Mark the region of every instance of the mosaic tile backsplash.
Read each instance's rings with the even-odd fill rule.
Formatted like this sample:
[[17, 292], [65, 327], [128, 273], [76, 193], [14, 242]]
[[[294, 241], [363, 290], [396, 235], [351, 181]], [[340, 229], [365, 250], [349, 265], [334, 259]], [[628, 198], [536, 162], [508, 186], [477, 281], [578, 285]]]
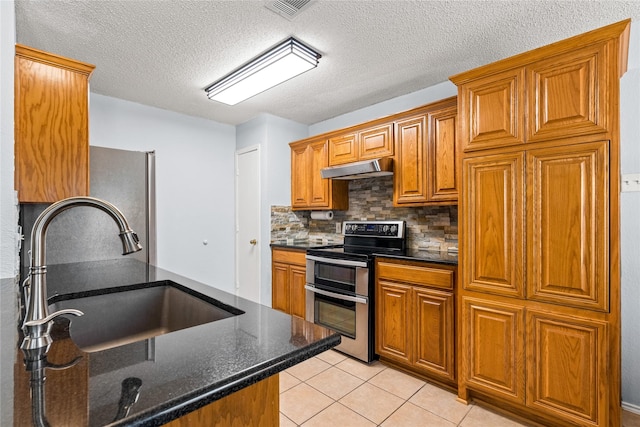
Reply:
[[379, 177], [349, 181], [349, 211], [334, 211], [333, 220], [315, 220], [310, 217], [311, 211], [293, 211], [290, 206], [271, 206], [271, 241], [291, 239], [299, 241], [304, 240], [317, 240], [325, 242], [342, 242], [342, 235], [336, 232], [336, 224], [348, 220], [405, 220], [407, 228], [407, 247], [432, 251], [443, 251], [452, 250], [458, 246], [458, 217], [457, 206], [415, 207], [393, 207], [393, 176]]

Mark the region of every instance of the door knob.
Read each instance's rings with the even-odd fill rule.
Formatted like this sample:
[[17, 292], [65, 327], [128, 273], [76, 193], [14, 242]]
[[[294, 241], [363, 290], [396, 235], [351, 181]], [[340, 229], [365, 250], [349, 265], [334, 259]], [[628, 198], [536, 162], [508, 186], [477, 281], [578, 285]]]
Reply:
[[252, 245], [256, 245], [257, 244], [257, 240], [255, 239], [253, 239], [248, 242]]

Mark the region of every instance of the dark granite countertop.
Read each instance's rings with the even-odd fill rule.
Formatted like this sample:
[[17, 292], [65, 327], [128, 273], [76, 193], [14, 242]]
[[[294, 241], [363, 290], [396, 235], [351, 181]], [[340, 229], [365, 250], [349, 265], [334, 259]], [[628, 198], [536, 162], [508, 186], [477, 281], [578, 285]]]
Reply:
[[271, 241], [270, 246], [273, 247], [303, 250], [328, 247], [337, 246], [341, 245], [341, 242], [325, 242], [318, 240], [294, 240], [292, 241], [282, 240]]
[[[409, 248], [401, 252], [393, 254], [388, 253], [374, 254], [376, 256], [390, 258], [402, 259], [412, 261], [418, 261], [454, 265], [458, 265], [458, 254], [456, 253], [429, 251]], [[288, 241], [283, 240], [271, 242], [271, 247], [275, 247], [293, 249], [303, 251], [310, 249], [326, 248], [340, 246], [340, 243], [324, 243], [317, 241]]]
[[[46, 368], [46, 415], [60, 417], [82, 402], [86, 424], [91, 426], [160, 425], [268, 377], [339, 344], [341, 336], [324, 328], [186, 278], [134, 260], [123, 258], [119, 260], [48, 266], [47, 277], [49, 302], [74, 294], [111, 287], [169, 280], [243, 311], [243, 314], [106, 350], [87, 353], [79, 349], [69, 339], [68, 320], [57, 320], [52, 331], [54, 341], [49, 351], [49, 363], [64, 364], [80, 356], [78, 364], [61, 371]], [[16, 284], [10, 278], [1, 281], [0, 307], [1, 311], [0, 396], [0, 425], [20, 425], [19, 420], [30, 415], [32, 404], [29, 392], [29, 376], [20, 349], [19, 312]], [[138, 399], [125, 418], [115, 421], [123, 383], [126, 378], [137, 378], [141, 383]], [[74, 414], [67, 414], [67, 426]]]
[[458, 265], [458, 255], [446, 252], [440, 252], [411, 249], [406, 249], [403, 253], [393, 254], [388, 254], [388, 253], [376, 255], [380, 257], [399, 259], [413, 261], [418, 261], [442, 264], [454, 265]]

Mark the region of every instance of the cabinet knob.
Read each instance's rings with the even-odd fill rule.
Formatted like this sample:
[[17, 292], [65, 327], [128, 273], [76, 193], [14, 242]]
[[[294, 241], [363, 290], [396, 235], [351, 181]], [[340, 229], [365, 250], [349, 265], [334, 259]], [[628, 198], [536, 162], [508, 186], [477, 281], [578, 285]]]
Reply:
[[252, 245], [256, 245], [257, 244], [257, 240], [255, 239], [253, 239], [248, 242]]

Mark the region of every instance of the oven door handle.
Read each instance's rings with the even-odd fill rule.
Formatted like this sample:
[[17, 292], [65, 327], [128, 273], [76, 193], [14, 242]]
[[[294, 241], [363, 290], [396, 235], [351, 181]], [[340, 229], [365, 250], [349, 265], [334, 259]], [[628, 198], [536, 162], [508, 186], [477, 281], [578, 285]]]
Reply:
[[329, 264], [358, 267], [368, 267], [366, 262], [347, 260], [341, 259], [335, 259], [315, 256], [313, 255], [306, 255], [306, 259], [318, 262]]
[[305, 285], [305, 289], [315, 293], [331, 297], [336, 299], [353, 302], [363, 304], [368, 304], [368, 297], [351, 296], [323, 290], [307, 284]]

